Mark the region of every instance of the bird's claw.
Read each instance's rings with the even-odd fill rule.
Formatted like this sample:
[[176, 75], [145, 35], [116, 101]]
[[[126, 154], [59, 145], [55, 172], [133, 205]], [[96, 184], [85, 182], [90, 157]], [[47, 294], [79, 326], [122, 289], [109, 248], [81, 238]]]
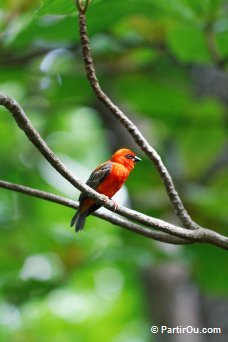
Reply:
[[[113, 207], [114, 211], [116, 211], [119, 206], [119, 204], [113, 200], [112, 200], [114, 208]], [[103, 197], [105, 201], [104, 207], [105, 206], [109, 203], [107, 202], [111, 199], [109, 197], [104, 195]]]
[[114, 207], [114, 211], [116, 211], [118, 209], [119, 205], [118, 203], [113, 200], [112, 199]]
[[105, 202], [104, 206], [105, 206], [109, 203], [107, 202], [111, 199], [109, 197], [104, 195], [103, 197]]

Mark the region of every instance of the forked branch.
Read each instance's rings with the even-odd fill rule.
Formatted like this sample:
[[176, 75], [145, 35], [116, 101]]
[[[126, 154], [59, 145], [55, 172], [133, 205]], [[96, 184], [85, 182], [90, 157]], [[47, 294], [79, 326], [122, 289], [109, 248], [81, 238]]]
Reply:
[[[115, 210], [115, 206], [112, 200], [108, 200], [102, 195], [98, 193], [85, 184], [79, 179], [71, 174], [71, 173], [53, 152], [43, 140], [39, 134], [35, 129], [21, 107], [15, 100], [0, 92], [0, 105], [4, 106], [12, 115], [18, 125], [24, 132], [28, 138], [45, 158], [59, 173], [75, 187], [86, 194], [89, 197], [93, 199], [98, 203], [106, 207], [111, 211]], [[211, 230], [201, 227], [195, 230], [187, 230], [164, 221], [148, 216], [136, 211], [131, 210], [120, 205], [116, 210], [116, 212], [122, 216], [146, 226], [158, 229], [163, 232], [182, 239], [186, 239], [193, 242], [211, 243], [224, 249], [228, 249], [228, 238]]]
[[[92, 214], [95, 216], [105, 220], [113, 224], [134, 232], [138, 233], [138, 234], [161, 242], [165, 242], [171, 244], [176, 244], [180, 245], [193, 243], [191, 241], [184, 239], [179, 238], [162, 232], [149, 229], [141, 226], [132, 222], [126, 220], [112, 213], [108, 213], [100, 210]], [[78, 207], [78, 202], [73, 201], [69, 199], [53, 194], [36, 189], [4, 181], [0, 180], [0, 187], [13, 191], [14, 191], [38, 198], [51, 202], [75, 209], [79, 208]]]
[[75, 3], [79, 11], [80, 12], [84, 12], [85, 14], [87, 10], [90, 2], [90, 0], [75, 0]]
[[145, 152], [145, 153], [154, 164], [159, 173], [160, 177], [164, 184], [167, 193], [177, 215], [185, 227], [191, 229], [195, 229], [199, 228], [199, 225], [193, 221], [185, 208], [175, 188], [172, 178], [155, 149], [151, 146], [135, 124], [121, 111], [119, 107], [112, 102], [112, 101], [102, 89], [97, 78], [92, 56], [90, 49], [90, 44], [87, 32], [86, 15], [84, 10], [80, 10], [80, 6], [78, 6], [79, 14], [79, 25], [80, 37], [84, 62], [88, 80], [96, 96], [115, 117], [128, 131], [141, 150]]
[[[228, 249], [228, 238], [209, 229], [201, 227], [194, 222], [187, 212], [174, 186], [171, 176], [162, 162], [160, 157], [154, 149], [150, 145], [139, 130], [130, 120], [107, 96], [101, 88], [97, 79], [90, 51], [89, 40], [87, 34], [85, 14], [88, 8], [90, 0], [76, 0], [76, 4], [79, 12], [79, 18], [80, 34], [84, 60], [89, 81], [96, 95], [105, 105], [110, 111], [126, 128], [140, 147], [153, 162], [156, 167], [165, 186], [167, 192], [175, 210], [184, 225], [192, 230], [185, 229], [129, 209], [120, 205], [116, 210], [113, 202], [89, 187], [71, 173], [47, 145], [33, 126], [23, 110], [15, 100], [0, 92], [0, 105], [4, 106], [12, 115], [19, 128], [23, 130], [27, 137], [51, 165], [67, 180], [75, 187], [100, 204], [117, 213], [135, 222], [128, 221], [112, 213], [105, 213], [99, 212], [94, 214], [113, 223], [142, 235], [161, 241], [174, 244], [186, 244], [195, 242], [210, 243], [224, 249]], [[0, 187], [20, 192], [74, 208], [77, 208], [77, 203], [61, 197], [34, 189], [11, 183], [0, 181]], [[142, 225], [150, 227], [150, 229], [143, 227]], [[155, 231], [151, 229], [157, 229], [161, 231]]]

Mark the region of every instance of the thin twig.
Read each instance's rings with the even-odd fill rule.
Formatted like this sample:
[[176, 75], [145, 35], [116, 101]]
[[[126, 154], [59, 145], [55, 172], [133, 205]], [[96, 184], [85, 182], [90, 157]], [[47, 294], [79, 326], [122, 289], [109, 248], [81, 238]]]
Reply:
[[[107, 213], [103, 211], [98, 211], [92, 214], [107, 221], [131, 231], [135, 232], [146, 237], [163, 242], [173, 244], [180, 244], [180, 245], [193, 243], [191, 241], [175, 237], [162, 232], [156, 231], [143, 227], [132, 222], [126, 220], [116, 215], [111, 213]], [[55, 203], [75, 209], [79, 208], [78, 207], [78, 202], [73, 201], [67, 198], [50, 193], [39, 190], [21, 185], [0, 180], [0, 187], [3, 188], [21, 193]]]
[[164, 184], [168, 195], [172, 204], [177, 215], [184, 225], [186, 227], [190, 229], [196, 229], [200, 226], [192, 220], [184, 206], [176, 190], [171, 176], [166, 168], [157, 152], [152, 147], [137, 127], [111, 100], [105, 93], [102, 89], [97, 78], [95, 69], [90, 49], [90, 45], [88, 36], [87, 32], [85, 12], [79, 9], [79, 25], [80, 37], [82, 48], [82, 52], [86, 70], [88, 80], [95, 94], [98, 98], [106, 107], [122, 124], [128, 131], [131, 135], [134, 140], [138, 145], [145, 153], [154, 164], [157, 169]]
[[169, 223], [146, 215], [136, 211], [131, 210], [125, 207], [120, 206], [116, 209], [113, 201], [98, 193], [94, 190], [85, 184], [79, 179], [73, 175], [57, 157], [44, 141], [35, 129], [19, 104], [12, 98], [0, 92], [0, 105], [4, 106], [11, 113], [17, 124], [24, 132], [28, 138], [52, 166], [66, 179], [75, 187], [84, 193], [90, 198], [94, 200], [101, 205], [112, 211], [116, 211], [120, 215], [144, 225], [161, 230], [162, 231], [171, 235], [193, 241], [206, 242], [213, 244], [224, 249], [228, 249], [228, 238], [211, 230], [201, 227], [195, 230], [187, 230]]
[[85, 12], [87, 11], [90, 1], [90, 0], [75, 0], [75, 3], [77, 7], [79, 12], [87, 13]]
[[225, 60], [223, 60], [221, 56], [217, 46], [216, 41], [215, 35], [213, 29], [213, 22], [209, 22], [205, 27], [204, 31], [205, 35], [206, 44], [209, 52], [211, 56], [212, 61], [216, 67], [217, 66], [219, 68], [223, 67], [225, 62]]

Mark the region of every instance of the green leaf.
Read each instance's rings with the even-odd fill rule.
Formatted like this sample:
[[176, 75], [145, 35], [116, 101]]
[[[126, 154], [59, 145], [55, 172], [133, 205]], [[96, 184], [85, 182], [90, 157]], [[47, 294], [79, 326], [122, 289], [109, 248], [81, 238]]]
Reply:
[[[48, 0], [44, 0], [40, 8], [37, 13], [37, 15], [41, 15], [40, 16], [53, 14], [60, 15], [64, 15], [74, 13], [76, 10], [76, 6], [74, 5], [74, 1], [76, 0], [58, 0], [52, 1]], [[101, 0], [93, 0], [91, 4], [89, 5], [91, 6], [97, 3], [101, 2]]]
[[[45, 15], [52, 14], [69, 14], [75, 12], [75, 6], [65, 5], [66, 1], [58, 0], [53, 3], [45, 0], [43, 6], [38, 12], [38, 16], [36, 16], [29, 22], [23, 26], [22, 30], [17, 30], [14, 36], [10, 39], [10, 44], [14, 46], [23, 47], [36, 41], [68, 41], [78, 41], [79, 37], [78, 38], [77, 19], [73, 16], [44, 17]], [[153, 16], [154, 14], [153, 3], [149, 0], [142, 0], [139, 4], [138, 0], [128, 0], [121, 2], [110, 0], [108, 1], [93, 1], [87, 15], [88, 29], [90, 35], [109, 29], [120, 20], [127, 16], [142, 14], [148, 16]]]
[[226, 251], [220, 249], [214, 248], [210, 246], [201, 244], [201, 245], [192, 246], [195, 256], [194, 275], [201, 288], [206, 292], [210, 293], [214, 295], [227, 295], [227, 281], [228, 273], [227, 262], [227, 258]]
[[56, 14], [63, 15], [72, 13], [76, 10], [73, 0], [68, 1], [64, 0], [58, 0], [52, 1], [48, 0], [44, 0], [40, 8], [37, 13], [37, 15], [43, 16], [41, 15]]
[[[148, 13], [148, 9], [152, 10], [154, 6], [154, 1], [148, 0], [140, 0], [142, 1], [134, 0], [127, 0], [123, 1], [111, 0], [93, 0], [89, 7], [88, 11], [88, 15], [92, 14], [94, 17], [94, 13], [92, 8], [102, 12], [105, 8], [105, 15], [103, 16], [100, 15], [98, 18], [101, 22], [108, 16], [113, 13], [114, 8], [116, 13], [122, 14], [122, 16], [126, 16], [128, 14], [133, 12], [137, 13], [137, 11], [140, 13]], [[46, 15], [57, 14], [62, 15], [74, 13], [77, 10], [72, 0], [67, 1], [65, 0], [56, 0], [54, 1], [45, 0], [36, 14], [41, 16]]]
[[210, 56], [206, 46], [205, 38], [203, 32], [198, 28], [185, 25], [178, 25], [168, 32], [167, 42], [170, 49], [175, 56], [179, 59], [184, 62], [195, 63], [206, 63], [210, 61]]

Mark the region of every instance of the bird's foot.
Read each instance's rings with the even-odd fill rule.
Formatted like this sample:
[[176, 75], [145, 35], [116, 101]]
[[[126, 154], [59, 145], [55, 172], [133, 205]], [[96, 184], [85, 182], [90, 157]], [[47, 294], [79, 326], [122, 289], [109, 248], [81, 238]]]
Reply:
[[119, 208], [119, 204], [113, 200], [112, 199], [114, 207], [114, 211], [115, 211]]
[[112, 199], [111, 199], [107, 196], [103, 195], [105, 196], [103, 196], [105, 201], [104, 207], [105, 206], [107, 205], [109, 200], [112, 200], [114, 208], [113, 208], [115, 212], [119, 206], [119, 204]]
[[110, 199], [108, 196], [104, 195], [103, 197], [105, 201], [104, 207], [105, 206], [109, 203], [108, 202]]

